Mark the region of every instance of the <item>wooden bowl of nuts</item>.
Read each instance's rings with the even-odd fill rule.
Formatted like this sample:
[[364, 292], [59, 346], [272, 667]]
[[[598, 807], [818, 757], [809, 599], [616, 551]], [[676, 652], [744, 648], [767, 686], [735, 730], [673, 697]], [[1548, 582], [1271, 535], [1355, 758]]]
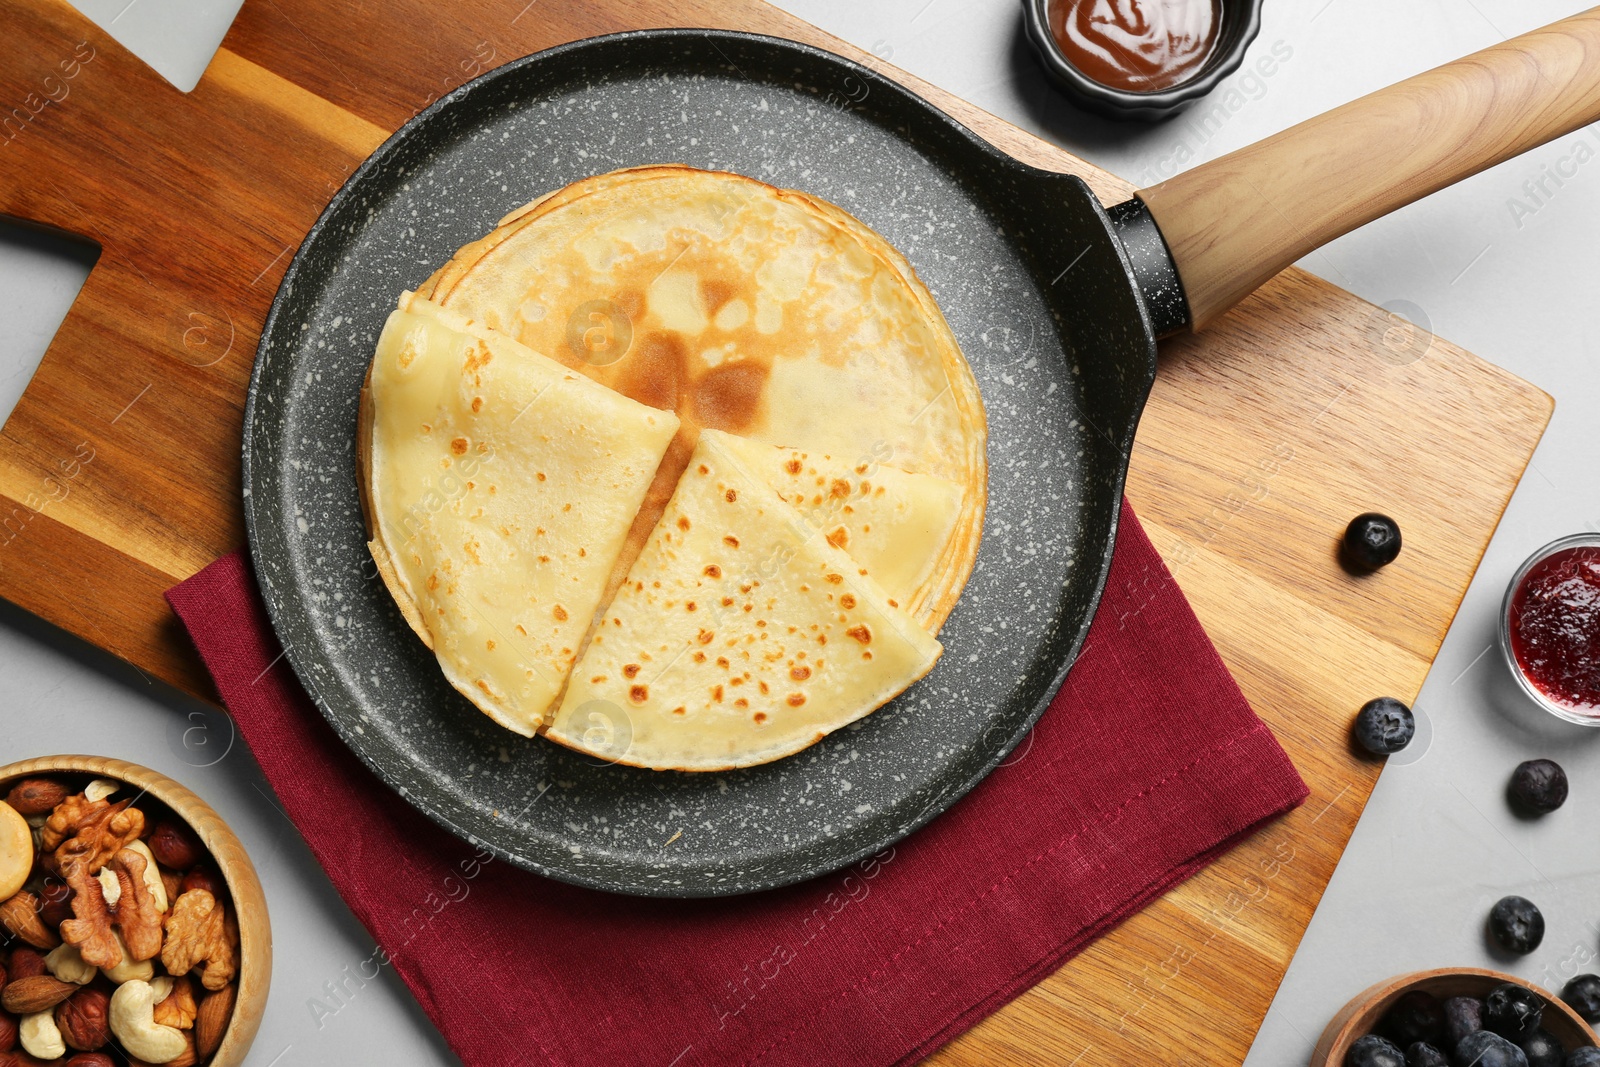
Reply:
[[271, 969], [271, 942], [266, 903], [255, 869], [236, 836], [210, 807], [190, 790], [153, 770], [117, 759], [68, 754], [0, 766], [0, 993], [0, 1067], [52, 1064], [62, 1067], [231, 1066], [242, 1063], [256, 1033], [266, 1001]]

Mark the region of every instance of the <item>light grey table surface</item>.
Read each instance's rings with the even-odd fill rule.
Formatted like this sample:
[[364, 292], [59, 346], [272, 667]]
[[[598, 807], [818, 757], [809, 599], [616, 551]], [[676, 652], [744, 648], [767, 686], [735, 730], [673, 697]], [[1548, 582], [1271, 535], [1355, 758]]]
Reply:
[[[1302, 265], [1374, 302], [1404, 304], [1427, 327], [1543, 387], [1559, 401], [1554, 420], [1492, 544], [1417, 704], [1423, 738], [1383, 775], [1246, 1062], [1252, 1067], [1302, 1065], [1330, 1013], [1366, 985], [1401, 971], [1452, 964], [1498, 966], [1555, 987], [1577, 969], [1600, 971], [1600, 844], [1589, 825], [1600, 793], [1600, 731], [1563, 725], [1533, 710], [1516, 691], [1494, 643], [1500, 600], [1509, 577], [1528, 552], [1559, 535], [1600, 527], [1600, 441], [1594, 428], [1600, 393], [1592, 318], [1600, 285], [1600, 136], [1591, 128], [1503, 165], [1338, 241]], [[250, 1063], [450, 1063], [454, 1059], [399, 981], [389, 972], [364, 985], [348, 977], [371, 952], [371, 941], [333, 891], [225, 719], [8, 605], [0, 605], [0, 680], [4, 727], [0, 761], [71, 749], [114, 753], [177, 776], [209, 799], [240, 834], [261, 870], [272, 913], [275, 951], [272, 997]], [[1019, 5], [998, 0], [782, 0], [792, 12], [1141, 185], [1236, 148], [1383, 85], [1577, 10], [1572, 2], [1488, 0], [1269, 0], [1255, 55], [1288, 52], [1270, 77], [1238, 76], [1185, 115], [1157, 126], [1115, 125], [1073, 110], [1044, 82], [1020, 34]], [[84, 266], [0, 226], [0, 415], [10, 410], [83, 277]], [[235, 4], [184, 0], [143, 6], [85, 0], [85, 8], [180, 82], [199, 68]], [[1502, 796], [1512, 766], [1535, 755], [1563, 761], [1573, 780], [1573, 797], [1562, 811], [1533, 823], [1511, 815]], [[1485, 943], [1482, 921], [1494, 899], [1515, 891], [1542, 905], [1549, 927], [1543, 948], [1522, 960], [1499, 958]], [[193, 32], [167, 32], [177, 7], [196, 9]]]

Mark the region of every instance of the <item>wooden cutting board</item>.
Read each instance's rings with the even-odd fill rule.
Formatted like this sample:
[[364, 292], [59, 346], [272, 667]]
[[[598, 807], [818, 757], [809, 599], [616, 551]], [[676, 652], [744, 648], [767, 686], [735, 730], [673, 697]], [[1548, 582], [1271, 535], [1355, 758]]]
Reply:
[[[448, 89], [515, 56], [580, 37], [642, 26], [693, 25], [757, 30], [811, 42], [883, 69], [1025, 161], [1082, 175], [1108, 203], [1124, 197], [1127, 184], [758, 0], [460, 0], [445, 20], [420, 0], [348, 5], [327, 0], [249, 0], [195, 92], [182, 95], [60, 0], [0, 0], [9, 56], [0, 84], [0, 212], [80, 234], [101, 244], [101, 257], [0, 438], [0, 594], [187, 691], [215, 699], [210, 684], [160, 594], [242, 542], [239, 443], [246, 387], [263, 316], [298, 242], [342, 180], [390, 132]], [[1312, 788], [1312, 799], [1140, 913], [934, 1057], [939, 1064], [1126, 1064], [1239, 1062], [1248, 1046], [1377, 777], [1378, 765], [1352, 754], [1347, 729], [1355, 708], [1375, 694], [1414, 698], [1553, 405], [1531, 386], [1303, 272], [1289, 271], [1202, 337], [1168, 342], [1134, 456], [1128, 494], [1252, 704], [1275, 731]], [[1355, 579], [1336, 566], [1336, 539], [1350, 517], [1371, 508], [1395, 514], [1405, 530], [1405, 554], [1379, 576]]]

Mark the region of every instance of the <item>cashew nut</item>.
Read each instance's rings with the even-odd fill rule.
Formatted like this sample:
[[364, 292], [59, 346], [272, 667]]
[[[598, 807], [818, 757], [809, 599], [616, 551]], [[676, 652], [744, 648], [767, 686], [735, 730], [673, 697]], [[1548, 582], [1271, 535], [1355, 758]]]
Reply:
[[110, 1029], [132, 1057], [149, 1063], [162, 1064], [178, 1057], [189, 1047], [181, 1030], [154, 1022], [154, 991], [149, 983], [139, 980], [131, 980], [121, 985], [111, 997], [109, 1019]]
[[171, 995], [174, 987], [175, 981], [170, 975], [161, 975], [148, 980], [152, 990], [152, 1005], [159, 1005]]
[[105, 901], [108, 907], [114, 907], [120, 898], [121, 888], [114, 871], [107, 868], [102, 868], [95, 877], [99, 881]]
[[150, 889], [158, 910], [165, 912], [169, 910], [169, 900], [156, 859], [146, 843], [141, 840], [135, 840], [128, 843], [125, 847], [140, 854], [147, 861], [143, 874], [143, 880]]
[[83, 792], [86, 799], [92, 803], [104, 799], [118, 792], [122, 787], [122, 783], [108, 779], [95, 779], [86, 786]]
[[8, 899], [23, 888], [33, 867], [35, 856], [35, 848], [32, 832], [22, 815], [8, 804], [0, 801], [0, 900]]
[[42, 1060], [53, 1060], [62, 1057], [67, 1050], [51, 1009], [22, 1016], [18, 1035], [23, 1049], [32, 1056]]
[[119, 933], [113, 932], [113, 936], [121, 950], [121, 958], [118, 964], [111, 968], [102, 968], [102, 971], [109, 980], [120, 985], [132, 981], [148, 982], [154, 974], [154, 966], [150, 960], [136, 961], [132, 960], [126, 945]]
[[97, 968], [83, 960], [78, 947], [64, 942], [44, 956], [46, 969], [59, 981], [85, 985], [92, 981], [98, 972]]

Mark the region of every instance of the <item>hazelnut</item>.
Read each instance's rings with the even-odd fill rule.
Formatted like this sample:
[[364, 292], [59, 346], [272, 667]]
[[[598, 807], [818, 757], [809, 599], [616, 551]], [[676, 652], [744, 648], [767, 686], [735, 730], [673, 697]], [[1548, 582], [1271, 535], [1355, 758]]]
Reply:
[[60, 1067], [116, 1067], [115, 1063], [109, 1055], [99, 1052], [79, 1053], [64, 1061]]
[[43, 884], [38, 895], [40, 900], [39, 913], [41, 921], [49, 928], [59, 928], [60, 923], [74, 917], [71, 907], [72, 890], [65, 883], [54, 878], [47, 878]]
[[181, 894], [182, 874], [158, 865], [157, 869], [169, 904]]
[[80, 1051], [92, 1051], [103, 1047], [109, 1039], [109, 995], [99, 988], [86, 987], [79, 990], [56, 1008], [56, 1023], [67, 1046]]
[[60, 879], [63, 875], [58, 857], [54, 852], [46, 851], [36, 853], [37, 864], [41, 872], [53, 879]]
[[0, 1012], [0, 1053], [11, 1052], [16, 1046], [19, 1034], [19, 1022], [14, 1015], [4, 1012]]
[[7, 967], [8, 982], [14, 982], [24, 978], [47, 974], [47, 965], [43, 955], [30, 947], [18, 946], [12, 950]]
[[205, 849], [193, 832], [188, 826], [171, 819], [160, 819], [145, 841], [158, 863], [164, 866], [176, 870], [189, 870], [205, 857]]
[[25, 817], [48, 814], [69, 795], [69, 790], [59, 782], [46, 778], [27, 778], [12, 786], [5, 799], [7, 803]]
[[226, 884], [216, 871], [206, 866], [196, 866], [185, 875], [180, 884], [180, 895], [194, 889], [204, 889], [217, 899], [223, 899], [226, 894]]

